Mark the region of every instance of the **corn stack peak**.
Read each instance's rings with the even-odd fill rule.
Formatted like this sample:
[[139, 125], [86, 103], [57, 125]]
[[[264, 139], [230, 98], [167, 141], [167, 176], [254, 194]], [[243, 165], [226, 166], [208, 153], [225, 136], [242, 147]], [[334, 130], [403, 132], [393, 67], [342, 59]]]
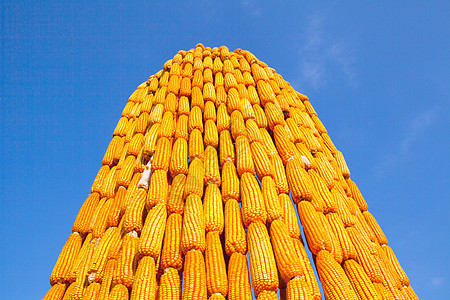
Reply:
[[[90, 191], [79, 212], [50, 277], [51, 287], [44, 298], [48, 300], [91, 299], [105, 300], [148, 299], [226, 299], [235, 300], [258, 299], [418, 299], [377, 221], [369, 211], [367, 203], [353, 180], [342, 153], [334, 145], [307, 96], [295, 91], [283, 77], [248, 51], [238, 49], [232, 52], [225, 46], [210, 48], [199, 44], [193, 49], [179, 52], [131, 94], [124, 108]], [[308, 261], [307, 250], [313, 254], [314, 262]], [[317, 270], [318, 278], [314, 275], [313, 264]], [[301, 227], [307, 240], [302, 240]]]

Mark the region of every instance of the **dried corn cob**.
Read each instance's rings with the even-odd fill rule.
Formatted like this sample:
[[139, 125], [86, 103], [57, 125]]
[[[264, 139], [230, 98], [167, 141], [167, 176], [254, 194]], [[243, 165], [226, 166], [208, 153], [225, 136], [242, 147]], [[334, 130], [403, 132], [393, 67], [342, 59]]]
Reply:
[[228, 292], [228, 283], [226, 270], [226, 266], [222, 249], [219, 232], [208, 232], [206, 236], [205, 262], [206, 266], [206, 277], [207, 291], [209, 296], [214, 294], [219, 293], [224, 296], [226, 296]]
[[153, 258], [148, 256], [144, 256], [140, 261], [133, 281], [131, 296], [131, 300], [138, 300], [144, 298], [150, 300], [155, 300], [156, 298], [157, 287], [156, 276], [155, 262]]
[[156, 260], [159, 256], [161, 252], [162, 245], [165, 228], [166, 225], [167, 213], [165, 204], [158, 204], [149, 211], [139, 240], [138, 251], [139, 254], [153, 257]]
[[260, 187], [254, 175], [247, 172], [241, 175], [240, 189], [242, 202], [242, 210], [243, 220], [246, 227], [251, 223], [259, 221], [265, 224], [267, 217], [267, 213], [265, 208], [264, 201], [261, 191]]
[[183, 287], [182, 300], [190, 300], [207, 299], [207, 290], [205, 268], [205, 263], [203, 255], [200, 251], [194, 249], [187, 252], [185, 260], [183, 282]]
[[182, 236], [181, 247], [183, 253], [186, 254], [190, 249], [200, 250], [202, 253], [205, 249], [205, 226], [202, 203], [201, 199], [198, 195], [194, 194], [190, 194], [186, 199], [184, 212], [183, 219]]
[[68, 281], [71, 269], [73, 264], [82, 245], [82, 239], [79, 233], [75, 232], [70, 235], [69, 236], [58, 258], [54, 268], [50, 277], [50, 284], [53, 285], [59, 282], [64, 283]]

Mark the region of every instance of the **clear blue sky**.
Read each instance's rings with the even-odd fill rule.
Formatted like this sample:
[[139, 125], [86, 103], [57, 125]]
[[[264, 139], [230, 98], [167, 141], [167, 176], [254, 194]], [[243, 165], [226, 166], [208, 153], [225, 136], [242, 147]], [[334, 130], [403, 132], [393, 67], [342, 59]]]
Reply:
[[1, 25], [0, 184], [1, 188], [0, 231], [2, 238], [0, 250], [0, 288], [3, 299], [40, 299], [49, 287], [49, 276], [78, 211], [88, 193], [121, 112], [129, 96], [139, 84], [155, 73], [179, 50], [193, 48], [198, 41], [210, 47], [226, 45], [232, 50], [239, 48], [247, 49], [276, 70], [300, 92], [307, 94], [337, 147], [344, 153], [354, 180], [359, 186], [415, 289], [421, 299], [449, 299], [450, 269], [449, 163], [450, 133], [450, 6], [448, 1], [369, 1], [298, 1], [258, 3], [252, 0], [219, 2], [197, 1], [181, 1], [171, 4], [153, 4], [124, 1], [71, 1], [64, 4], [51, 1], [5, 1], [1, 2]]

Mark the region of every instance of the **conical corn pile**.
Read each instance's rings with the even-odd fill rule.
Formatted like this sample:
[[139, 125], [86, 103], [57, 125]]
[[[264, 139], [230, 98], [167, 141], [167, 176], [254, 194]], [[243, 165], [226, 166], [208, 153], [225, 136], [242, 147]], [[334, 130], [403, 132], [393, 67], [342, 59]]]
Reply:
[[[342, 154], [333, 144], [307, 97], [295, 91], [283, 77], [249, 52], [239, 49], [229, 53], [228, 47], [210, 48], [200, 44], [188, 51], [180, 51], [131, 95], [123, 111], [90, 192], [80, 210], [50, 277], [51, 288], [43, 299], [108, 299], [112, 300], [139, 299], [224, 299], [239, 300], [252, 299], [252, 290], [256, 299], [278, 299], [278, 289], [281, 299], [390, 299], [418, 299], [387, 240], [355, 183], [350, 178], [350, 173]], [[315, 277], [297, 221], [296, 208], [319, 278]], [[323, 288], [323, 296], [319, 288], [318, 278]]]

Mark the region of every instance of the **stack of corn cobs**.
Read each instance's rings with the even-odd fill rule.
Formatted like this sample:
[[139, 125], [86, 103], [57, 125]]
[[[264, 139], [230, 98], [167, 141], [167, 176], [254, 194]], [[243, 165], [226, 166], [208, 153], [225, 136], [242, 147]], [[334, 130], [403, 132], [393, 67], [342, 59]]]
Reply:
[[72, 232], [63, 248], [50, 277], [51, 288], [43, 299], [109, 299], [113, 300], [138, 299], [226, 299], [239, 300], [252, 299], [252, 291], [256, 299], [278, 299], [278, 290], [281, 299], [321, 299], [322, 295], [306, 252], [297, 217], [296, 208], [326, 299], [418, 299], [379, 225], [370, 212], [366, 202], [354, 182], [341, 152], [336, 149], [307, 97], [297, 92], [282, 77], [251, 53], [240, 49], [230, 52], [227, 47], [209, 48], [200, 44], [188, 51], [180, 51], [131, 95], [123, 111], [92, 187], [74, 222]]

